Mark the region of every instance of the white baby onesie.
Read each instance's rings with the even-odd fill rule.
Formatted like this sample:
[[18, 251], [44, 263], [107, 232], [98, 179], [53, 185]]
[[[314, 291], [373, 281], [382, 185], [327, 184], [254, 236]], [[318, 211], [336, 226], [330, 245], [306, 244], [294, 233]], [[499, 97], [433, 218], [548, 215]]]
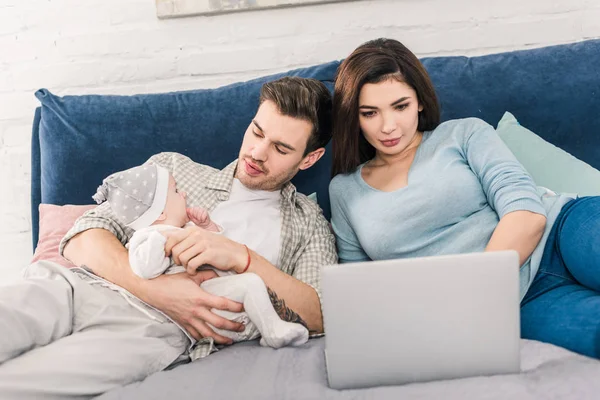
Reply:
[[[246, 324], [246, 329], [242, 332], [235, 332], [223, 330], [210, 326], [215, 332], [231, 339], [235, 342], [255, 339], [261, 334], [260, 345], [278, 348], [289, 345], [295, 346], [303, 344], [308, 340], [308, 330], [302, 325], [281, 320], [272, 305], [265, 284], [259, 276], [252, 273], [236, 274], [230, 271], [223, 271], [213, 268], [219, 277], [205, 281], [201, 284], [201, 288], [214, 295], [225, 297], [244, 305], [245, 312], [239, 313], [213, 309], [214, 313], [230, 320]], [[183, 229], [177, 227], [162, 225], [154, 225], [136, 231], [128, 244], [130, 265], [134, 273], [142, 278], [151, 279], [165, 273], [169, 274], [185, 272], [185, 268], [173, 263], [170, 258], [165, 256], [164, 247], [167, 239], [160, 232]]]

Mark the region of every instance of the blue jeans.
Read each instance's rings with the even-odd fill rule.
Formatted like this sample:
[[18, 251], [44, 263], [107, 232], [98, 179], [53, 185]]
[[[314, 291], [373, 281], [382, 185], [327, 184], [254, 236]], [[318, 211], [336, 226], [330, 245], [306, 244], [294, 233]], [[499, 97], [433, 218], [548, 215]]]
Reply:
[[539, 270], [531, 286], [521, 304], [521, 334], [523, 338], [548, 342], [591, 357], [600, 358], [600, 197], [583, 197], [567, 203], [562, 209], [550, 232], [544, 251]]

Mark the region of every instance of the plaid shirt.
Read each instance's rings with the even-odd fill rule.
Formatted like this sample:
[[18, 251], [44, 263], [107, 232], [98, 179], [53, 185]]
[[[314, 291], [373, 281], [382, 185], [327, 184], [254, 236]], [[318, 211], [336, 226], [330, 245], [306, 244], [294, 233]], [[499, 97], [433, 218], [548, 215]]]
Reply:
[[[293, 184], [287, 182], [281, 190], [281, 199], [280, 208], [282, 215], [280, 251], [277, 268], [312, 287], [321, 301], [320, 281], [321, 267], [337, 263], [335, 239], [318, 205], [304, 195], [297, 193]], [[163, 166], [171, 172], [179, 188], [186, 192], [186, 199], [188, 207], [201, 207], [211, 211], [221, 202], [228, 200], [237, 164], [237, 159], [222, 170], [193, 162], [190, 158], [177, 153], [161, 153], [151, 157], [147, 162]], [[118, 222], [113, 216], [109, 205], [105, 203], [83, 215], [62, 240], [60, 246], [61, 256], [67, 242], [74, 236], [86, 230], [96, 228], [105, 229], [111, 232], [125, 245], [130, 239], [134, 231]], [[214, 350], [212, 338], [205, 338], [196, 344], [191, 358], [199, 358], [209, 354]]]

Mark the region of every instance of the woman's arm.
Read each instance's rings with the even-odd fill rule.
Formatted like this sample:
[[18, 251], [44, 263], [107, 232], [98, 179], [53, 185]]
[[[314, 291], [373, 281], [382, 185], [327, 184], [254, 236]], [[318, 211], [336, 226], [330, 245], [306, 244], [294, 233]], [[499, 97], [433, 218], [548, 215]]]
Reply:
[[522, 265], [530, 256], [538, 244], [544, 232], [546, 221], [545, 211], [535, 184], [531, 177], [506, 146], [491, 126], [479, 120], [471, 120], [472, 125], [469, 133], [465, 135], [465, 141], [463, 146], [469, 166], [478, 177], [489, 204], [497, 213], [499, 221], [486, 247], [486, 251], [492, 251], [512, 249], [517, 251]]
[[515, 211], [507, 214], [501, 219], [495, 229], [491, 238], [486, 247], [485, 251], [516, 250], [519, 255], [520, 265], [523, 265], [533, 252], [543, 235], [546, 223], [546, 216], [527, 211]]
[[490, 125], [481, 120], [475, 119], [468, 119], [459, 127], [463, 132], [463, 150], [469, 166], [478, 178], [489, 204], [496, 212], [500, 220], [510, 212], [519, 211], [528, 211], [539, 214], [545, 215], [545, 210], [543, 206], [535, 183], [529, 174], [519, 162]]

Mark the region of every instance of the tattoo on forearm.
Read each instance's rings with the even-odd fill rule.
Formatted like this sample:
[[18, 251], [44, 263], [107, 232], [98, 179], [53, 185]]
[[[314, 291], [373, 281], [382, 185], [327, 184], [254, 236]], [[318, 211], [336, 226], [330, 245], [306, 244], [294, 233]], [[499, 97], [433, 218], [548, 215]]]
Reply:
[[282, 299], [278, 298], [277, 294], [274, 291], [267, 287], [267, 290], [272, 304], [279, 317], [284, 321], [301, 324], [308, 329], [306, 322], [295, 312], [286, 306], [285, 301]]

